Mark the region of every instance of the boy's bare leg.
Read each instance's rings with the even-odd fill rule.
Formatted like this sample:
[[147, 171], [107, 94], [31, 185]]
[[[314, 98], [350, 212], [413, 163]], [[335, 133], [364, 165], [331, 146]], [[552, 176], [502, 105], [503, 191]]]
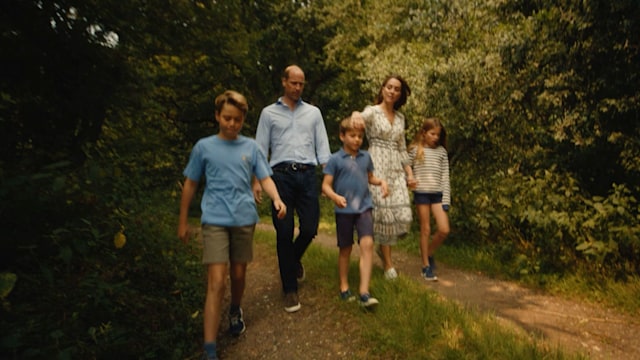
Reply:
[[339, 250], [339, 257], [338, 262], [339, 272], [340, 290], [341, 292], [345, 291], [349, 289], [348, 277], [348, 273], [350, 260], [350, 256], [352, 249], [352, 245], [347, 247], [341, 247]]
[[231, 304], [233, 305], [240, 306], [243, 296], [245, 288], [247, 263], [232, 263], [230, 268], [231, 296]]
[[360, 277], [360, 281], [359, 294], [369, 293], [369, 289], [372, 270], [373, 262], [373, 253], [374, 249], [373, 238], [372, 236], [365, 236], [360, 239], [360, 259], [359, 263]]
[[226, 287], [227, 265], [226, 263], [208, 264], [207, 289], [204, 310], [204, 342], [207, 343], [216, 341], [221, 315], [221, 306]]

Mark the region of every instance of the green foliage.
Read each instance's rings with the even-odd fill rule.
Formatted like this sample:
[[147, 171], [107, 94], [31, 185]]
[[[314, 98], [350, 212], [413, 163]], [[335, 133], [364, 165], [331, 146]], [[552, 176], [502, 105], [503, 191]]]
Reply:
[[[200, 323], [190, 316], [200, 308], [200, 289], [193, 280], [201, 277], [202, 268], [192, 253], [185, 253], [177, 249], [177, 242], [168, 228], [158, 224], [172, 224], [173, 216], [159, 216], [160, 205], [151, 212], [125, 218], [127, 242], [123, 248], [117, 250], [112, 241], [116, 228], [80, 219], [52, 232], [49, 248], [34, 247], [28, 251], [18, 251], [14, 268], [20, 280], [10, 296], [12, 307], [3, 314], [2, 328], [12, 332], [2, 332], [1, 352], [5, 358], [39, 358], [53, 353], [62, 358], [89, 358], [123, 356], [127, 358], [176, 358], [191, 350], [193, 340], [200, 331]], [[36, 265], [34, 259], [40, 259]]]
[[[625, 282], [640, 272], [640, 139], [638, 76], [640, 72], [640, 6], [637, 1], [571, 0], [558, 2], [509, 0], [469, 1], [243, 1], [239, 0], [154, 2], [101, 0], [40, 2], [8, 0], [0, 4], [0, 57], [4, 63], [0, 85], [0, 213], [3, 223], [0, 257], [3, 272], [17, 276], [12, 289], [3, 298], [1, 351], [8, 358], [39, 357], [42, 351], [56, 351], [60, 358], [85, 357], [98, 350], [115, 356], [179, 358], [195, 331], [190, 317], [195, 291], [185, 279], [201, 271], [173, 247], [175, 201], [189, 149], [197, 139], [215, 132], [212, 100], [222, 90], [232, 88], [245, 94], [251, 106], [244, 133], [253, 136], [260, 109], [281, 95], [280, 74], [285, 65], [298, 62], [308, 75], [304, 98], [323, 109], [333, 149], [338, 149], [337, 121], [371, 102], [385, 74], [401, 73], [414, 91], [403, 111], [408, 119], [407, 136], [411, 138], [422, 116], [440, 116], [448, 129], [453, 195], [451, 244], [461, 239], [493, 250], [520, 278], [539, 273], [557, 277], [580, 269], [594, 278], [607, 276]], [[125, 245], [116, 250], [112, 240], [124, 228]], [[137, 328], [139, 319], [151, 325], [148, 329]], [[262, 205], [261, 214], [269, 214], [268, 205]], [[172, 211], [157, 205], [172, 203]], [[166, 339], [185, 339], [180, 345]]]
[[[523, 177], [515, 172], [499, 173], [488, 179], [462, 179], [456, 182], [456, 187], [472, 189], [470, 193], [457, 194], [454, 201], [466, 204], [465, 209], [458, 209], [452, 221], [460, 232], [477, 234], [471, 239], [486, 245], [494, 245], [503, 255], [502, 261], [514, 263], [514, 268], [521, 276], [533, 273], [559, 274], [570, 273], [577, 268], [582, 259], [594, 274], [612, 274], [621, 279], [640, 270], [637, 266], [640, 247], [640, 230], [635, 213], [628, 211], [637, 207], [637, 201], [624, 186], [615, 186], [610, 196], [588, 198], [581, 192], [576, 180], [551, 168], [529, 177]], [[489, 188], [488, 183], [498, 184]]]
[[409, 118], [409, 138], [422, 116], [436, 115], [443, 118], [449, 136], [454, 208], [451, 214], [455, 232], [476, 235], [472, 238], [482, 244], [496, 244], [506, 259], [517, 259], [513, 265], [520, 275], [570, 271], [581, 263], [592, 264], [596, 274], [614, 275], [619, 278], [638, 272], [638, 208], [636, 200], [640, 192], [637, 165], [639, 161], [638, 137], [637, 78], [640, 68], [638, 40], [631, 32], [638, 29], [639, 7], [636, 2], [625, 1], [614, 4], [596, 0], [553, 3], [543, 1], [525, 3], [518, 1], [404, 3], [401, 7], [394, 1], [372, 2], [347, 1], [325, 6], [338, 33], [327, 45], [328, 62], [338, 64], [363, 82], [359, 90], [372, 95], [385, 73], [396, 72], [405, 75], [414, 91], [404, 111]]

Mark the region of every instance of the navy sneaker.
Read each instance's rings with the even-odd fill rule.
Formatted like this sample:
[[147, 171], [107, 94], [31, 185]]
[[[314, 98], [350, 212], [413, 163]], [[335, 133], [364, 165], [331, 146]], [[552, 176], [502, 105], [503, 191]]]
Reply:
[[202, 359], [205, 360], [217, 360], [219, 359], [216, 354], [212, 357], [207, 354], [207, 352], [204, 352], [203, 357]]
[[432, 268], [429, 266], [422, 268], [422, 276], [428, 281], [436, 281], [438, 280], [437, 276], [434, 275], [433, 272]]
[[243, 312], [241, 307], [238, 312], [229, 312], [229, 319], [230, 325], [229, 330], [232, 336], [238, 336], [245, 332], [246, 328], [243, 318]]
[[355, 300], [355, 297], [350, 290], [350, 289], [345, 290], [347, 291], [342, 291], [340, 292], [340, 296], [341, 300], [348, 302], [351, 302]]
[[435, 260], [433, 256], [428, 256], [428, 259], [429, 265], [432, 269], [432, 270], [434, 273], [436, 269], [436, 265]]

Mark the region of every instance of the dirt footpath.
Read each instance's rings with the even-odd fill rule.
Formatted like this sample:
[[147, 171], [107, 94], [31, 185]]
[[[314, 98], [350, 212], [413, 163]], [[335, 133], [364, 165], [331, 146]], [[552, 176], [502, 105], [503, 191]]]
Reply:
[[[621, 314], [609, 309], [567, 300], [535, 292], [512, 283], [493, 279], [477, 274], [456, 270], [438, 261], [439, 282], [426, 282], [419, 276], [420, 258], [396, 250], [393, 255], [394, 264], [401, 275], [412, 278], [437, 292], [443, 297], [471, 308], [491, 314], [508, 326], [538, 335], [568, 351], [579, 351], [593, 359], [640, 359], [640, 318]], [[238, 338], [232, 338], [224, 334], [229, 324], [223, 319], [219, 340], [220, 356], [224, 359], [346, 359], [362, 358], [379, 359], [379, 355], [369, 353], [367, 349], [360, 348], [353, 323], [345, 322], [330, 314], [340, 302], [329, 300], [326, 295], [314, 290], [308, 282], [300, 288], [303, 305], [299, 313], [287, 314], [283, 309], [275, 249], [265, 245], [257, 244], [254, 262], [249, 265], [247, 289], [243, 305], [247, 327], [247, 332]], [[335, 237], [320, 233], [311, 246], [325, 246], [336, 251]], [[380, 260], [376, 257], [374, 266], [381, 266]], [[268, 225], [261, 224], [261, 228], [271, 229]], [[354, 256], [358, 255], [355, 247]]]

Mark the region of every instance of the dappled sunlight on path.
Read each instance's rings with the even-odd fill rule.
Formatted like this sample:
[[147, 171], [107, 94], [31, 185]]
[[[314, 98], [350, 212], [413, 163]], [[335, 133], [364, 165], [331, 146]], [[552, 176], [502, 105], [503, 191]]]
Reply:
[[[585, 303], [581, 303], [534, 291], [510, 282], [493, 279], [481, 274], [457, 270], [438, 261], [438, 282], [426, 282], [420, 275], [421, 262], [418, 256], [411, 255], [394, 249], [393, 254], [394, 265], [400, 274], [419, 282], [439, 293], [443, 298], [457, 302], [469, 308], [491, 314], [498, 320], [518, 330], [533, 334], [543, 339], [551, 346], [558, 346], [565, 350], [580, 352], [594, 359], [640, 359], [640, 341], [636, 338], [640, 331], [640, 318], [618, 313], [617, 311]], [[337, 250], [334, 236], [319, 234], [312, 244]], [[375, 257], [375, 266], [381, 267], [380, 259]], [[353, 257], [358, 256], [357, 246], [354, 246]]]

